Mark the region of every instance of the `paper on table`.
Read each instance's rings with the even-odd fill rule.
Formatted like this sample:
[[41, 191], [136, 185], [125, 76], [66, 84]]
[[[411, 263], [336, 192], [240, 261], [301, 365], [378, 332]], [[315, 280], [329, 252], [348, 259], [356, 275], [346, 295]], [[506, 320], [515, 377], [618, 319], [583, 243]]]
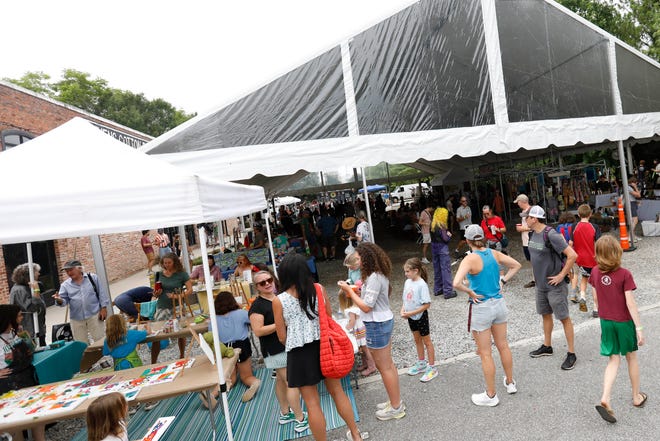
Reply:
[[153, 426], [149, 430], [145, 436], [141, 441], [156, 441], [160, 439], [175, 418], [174, 415], [170, 417], [163, 417], [159, 418]]
[[213, 352], [208, 344], [203, 337], [198, 339], [200, 347], [203, 351], [204, 353], [212, 364], [215, 365], [215, 358]]

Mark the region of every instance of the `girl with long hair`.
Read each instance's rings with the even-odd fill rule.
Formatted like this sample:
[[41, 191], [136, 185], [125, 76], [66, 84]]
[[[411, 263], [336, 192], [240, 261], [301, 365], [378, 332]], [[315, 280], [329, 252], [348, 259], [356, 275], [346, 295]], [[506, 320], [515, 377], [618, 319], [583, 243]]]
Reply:
[[[325, 428], [326, 422], [321, 407], [317, 385], [322, 379], [336, 406], [338, 413], [348, 426], [347, 439], [356, 441], [363, 438], [356, 424], [351, 403], [342, 387], [340, 379], [324, 378], [321, 373], [320, 360], [320, 336], [319, 313], [331, 316], [332, 312], [325, 290], [321, 285], [315, 284], [305, 258], [297, 254], [289, 254], [283, 260], [278, 269], [281, 286], [284, 291], [275, 298], [272, 303], [275, 322], [278, 338], [285, 346], [287, 354], [287, 378], [289, 387], [299, 387], [308, 410], [309, 426], [315, 440], [322, 441], [327, 439]], [[317, 295], [324, 295], [325, 311], [318, 311]]]
[[287, 357], [285, 347], [279, 340], [277, 336], [273, 312], [272, 303], [276, 296], [276, 278], [268, 271], [260, 271], [254, 275], [254, 282], [259, 295], [252, 304], [249, 311], [249, 318], [253, 332], [259, 339], [266, 369], [272, 369], [276, 371], [275, 393], [280, 409], [278, 421], [281, 425], [295, 422], [294, 429], [298, 433], [307, 430], [308, 426], [306, 417], [302, 410], [300, 398], [300, 390], [288, 387], [287, 378]]
[[96, 398], [88, 407], [86, 416], [88, 441], [128, 441], [127, 427], [126, 420], [128, 413], [128, 404], [123, 394], [117, 392], [113, 392]]
[[339, 281], [338, 284], [342, 290], [360, 309], [363, 313], [362, 319], [365, 325], [367, 345], [374, 359], [377, 368], [381, 375], [389, 400], [377, 405], [376, 417], [380, 420], [398, 419], [404, 417], [406, 408], [401, 398], [398, 372], [392, 358], [391, 339], [393, 328], [393, 314], [390, 308], [389, 297], [391, 290], [389, 279], [391, 275], [392, 264], [386, 253], [378, 245], [366, 242], [361, 242], [355, 251], [360, 263], [361, 275], [363, 283], [360, 296], [354, 292], [350, 285], [344, 281]]

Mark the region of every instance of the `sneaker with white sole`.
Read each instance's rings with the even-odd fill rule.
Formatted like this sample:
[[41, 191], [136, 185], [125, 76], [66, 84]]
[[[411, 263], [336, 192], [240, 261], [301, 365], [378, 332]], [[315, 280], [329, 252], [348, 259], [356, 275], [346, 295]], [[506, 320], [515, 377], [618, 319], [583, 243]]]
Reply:
[[246, 402], [251, 400], [257, 392], [259, 388], [261, 383], [261, 379], [255, 379], [251, 386], [245, 391], [242, 397], [242, 402]]
[[308, 420], [308, 416], [307, 412], [303, 412], [303, 419], [299, 421], [294, 419], [295, 420], [294, 431], [298, 433], [304, 432], [304, 431], [308, 430], [309, 426]]
[[425, 371], [423, 376], [420, 379], [421, 382], [426, 382], [430, 381], [439, 375], [439, 373], [436, 367], [429, 365]]
[[424, 264], [428, 264], [431, 262], [426, 258], [425, 257], [421, 259], [421, 263]]
[[377, 419], [384, 421], [392, 419], [398, 419], [403, 417], [406, 415], [404, 402], [402, 400], [399, 408], [394, 408], [390, 405], [383, 409], [377, 411], [376, 414]]
[[508, 394], [514, 394], [517, 392], [517, 388], [515, 380], [514, 379], [511, 383], [507, 383], [506, 376], [504, 376], [503, 379], [503, 383], [506, 389]]
[[290, 423], [296, 421], [295, 414], [291, 411], [287, 412], [289, 413], [283, 414], [280, 413], [278, 420], [279, 424], [282, 425]]
[[487, 391], [479, 394], [472, 394], [471, 399], [474, 404], [478, 406], [482, 406], [493, 407], [499, 405], [499, 400], [496, 393], [492, 398], [488, 396]]
[[553, 349], [551, 346], [547, 346], [543, 344], [536, 350], [530, 352], [529, 355], [533, 358], [538, 358], [544, 356], [552, 356], [553, 354]]
[[417, 375], [425, 371], [428, 365], [428, 363], [424, 360], [418, 360], [415, 364], [408, 369], [407, 374], [412, 376]]
[[[378, 410], [382, 410], [390, 406], [391, 404], [389, 400], [387, 401], [382, 403], [378, 403], [376, 407], [377, 409]], [[402, 402], [403, 409], [406, 410], [406, 408], [405, 403]]]
[[146, 411], [149, 411], [153, 409], [158, 406], [159, 402], [160, 401], [155, 401], [151, 402], [147, 402], [144, 407], [145, 412]]

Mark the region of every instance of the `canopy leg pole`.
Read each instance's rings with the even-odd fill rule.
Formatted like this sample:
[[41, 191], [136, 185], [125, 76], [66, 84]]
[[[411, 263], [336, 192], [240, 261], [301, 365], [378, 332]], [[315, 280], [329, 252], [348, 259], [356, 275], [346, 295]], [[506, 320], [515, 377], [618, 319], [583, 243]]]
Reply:
[[107, 310], [108, 316], [114, 314], [114, 311], [112, 305], [112, 294], [110, 290], [104, 259], [100, 236], [96, 235], [90, 236], [92, 252], [97, 275], [99, 279], [99, 283], [104, 286], [109, 297], [110, 306]]
[[362, 179], [363, 185], [363, 189], [366, 205], [365, 203], [371, 238], [373, 243], [376, 243], [375, 239], [371, 214], [370, 203], [367, 188], [366, 178], [365, 174], [364, 167], [361, 167]]
[[[28, 264], [30, 285], [31, 294], [34, 296], [34, 289], [31, 284], [35, 282], [34, 269], [33, 258], [32, 251], [31, 242], [26, 243], [26, 248]], [[33, 320], [33, 324], [34, 334], [37, 339], [40, 332], [40, 326], [38, 318], [38, 312], [32, 312]]]
[[[218, 375], [218, 382], [222, 396], [223, 410], [225, 417], [228, 441], [234, 441], [227, 396], [227, 387], [224, 375], [217, 321], [214, 303], [213, 290], [213, 283], [206, 283], [206, 290], [211, 327], [212, 329], [214, 352], [216, 355], [215, 363]], [[202, 256], [207, 255], [206, 240], [206, 233], [204, 227], [198, 229], [199, 238]], [[205, 280], [212, 280], [210, 272], [210, 268], [208, 263], [208, 259], [203, 258], [202, 262]], [[214, 439], [216, 431], [214, 423], [213, 427]]]
[[184, 268], [189, 275], [191, 272], [191, 262], [185, 230], [185, 226], [178, 226], [179, 242], [181, 249], [181, 259], [183, 263]]
[[273, 270], [275, 277], [278, 277], [277, 270], [275, 263], [275, 259], [276, 255], [275, 255], [273, 246], [272, 237], [270, 226], [270, 210], [267, 206], [266, 213], [266, 230], [268, 238], [268, 243], [271, 259]]

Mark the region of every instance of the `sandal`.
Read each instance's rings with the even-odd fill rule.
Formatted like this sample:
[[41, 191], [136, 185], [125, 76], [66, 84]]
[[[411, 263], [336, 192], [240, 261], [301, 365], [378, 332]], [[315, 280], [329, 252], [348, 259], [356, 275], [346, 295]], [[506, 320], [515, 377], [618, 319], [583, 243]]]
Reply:
[[641, 402], [635, 405], [633, 401], [633, 406], [639, 408], [644, 407], [645, 404], [648, 398], [648, 396], [647, 394], [643, 392], [639, 392], [639, 395], [643, 398]]
[[596, 405], [595, 407], [600, 416], [606, 421], [610, 423], [614, 423], [617, 421], [614, 415], [614, 413], [612, 409], [607, 405], [606, 404], [601, 402], [601, 404], [600, 405]]

